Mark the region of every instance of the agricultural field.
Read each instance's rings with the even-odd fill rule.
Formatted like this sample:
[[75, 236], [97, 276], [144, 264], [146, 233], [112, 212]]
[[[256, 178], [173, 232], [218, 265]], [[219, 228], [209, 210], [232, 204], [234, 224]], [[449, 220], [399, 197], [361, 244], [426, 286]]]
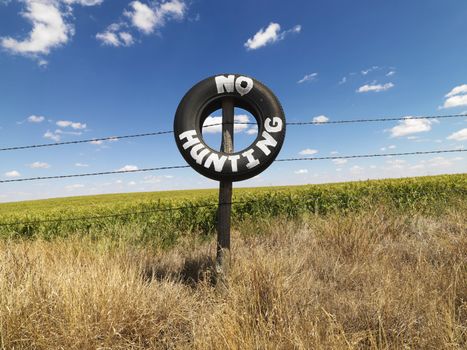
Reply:
[[[197, 233], [204, 237], [213, 233], [215, 229], [217, 202], [217, 190], [194, 190], [145, 193], [119, 194], [64, 198], [14, 203], [0, 204], [0, 237], [8, 238], [21, 237], [39, 237], [47, 239], [72, 235], [109, 235], [120, 240], [116, 228], [132, 225], [138, 228], [132, 237], [124, 237], [135, 243], [154, 244], [158, 246], [170, 246], [176, 243], [179, 238], [188, 233]], [[234, 224], [247, 220], [258, 222], [265, 221], [275, 217], [283, 217], [290, 219], [310, 214], [323, 215], [334, 212], [338, 213], [353, 212], [383, 205], [396, 210], [435, 213], [458, 202], [464, 202], [467, 195], [467, 174], [440, 176], [316, 185], [282, 187], [242, 188], [234, 190], [232, 216]]]
[[9, 349], [377, 349], [466, 349], [467, 343], [467, 174], [278, 188], [239, 189], [234, 191], [232, 246], [232, 264], [227, 289], [220, 292], [214, 285], [215, 230], [217, 191], [211, 190], [112, 195], [45, 200], [0, 205], [0, 224], [0, 238], [0, 348]]

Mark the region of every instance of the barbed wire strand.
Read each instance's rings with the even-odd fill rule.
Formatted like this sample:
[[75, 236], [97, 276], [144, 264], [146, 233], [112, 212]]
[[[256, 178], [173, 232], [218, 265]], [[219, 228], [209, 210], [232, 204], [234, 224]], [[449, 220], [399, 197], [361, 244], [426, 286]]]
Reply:
[[[21, 146], [17, 146], [2, 148], [0, 148], [0, 151], [8, 151], [29, 149], [38, 148], [58, 146], [75, 144], [90, 143], [98, 143], [105, 141], [117, 141], [122, 139], [137, 138], [151, 136], [155, 136], [169, 134], [173, 134], [173, 130], [168, 130], [164, 131], [161, 131], [144, 133], [105, 137], [88, 139], [71, 141], [56, 142], [54, 143], [37, 144]], [[216, 123], [205, 126], [207, 128], [224, 125], [223, 123]], [[255, 123], [239, 122], [233, 124], [258, 125]]]
[[[106, 141], [117, 141], [123, 139], [138, 138], [142, 137], [155, 136], [169, 134], [173, 134], [173, 130], [168, 130], [164, 131], [160, 131], [144, 133], [105, 137], [88, 139], [71, 141], [67, 141], [51, 143], [37, 144], [20, 146], [16, 146], [0, 148], [0, 152], [40, 148], [67, 145], [89, 143], [98, 143]], [[345, 124], [352, 123], [377, 122], [399, 121], [409, 119], [439, 119], [454, 118], [467, 117], [467, 114], [454, 114], [452, 115], [424, 116], [394, 117], [382, 118], [366, 119], [344, 120], [312, 121], [287, 122], [286, 125], [292, 126], [309, 125]], [[254, 122], [235, 122], [234, 125], [258, 125]], [[223, 125], [228, 125], [225, 123], [216, 123], [205, 126], [205, 128], [213, 127]]]
[[379, 122], [398, 121], [410, 119], [418, 120], [421, 119], [441, 119], [454, 118], [467, 117], [467, 114], [455, 114], [451, 115], [425, 116], [417, 116], [395, 117], [389, 117], [369, 119], [340, 120], [334, 120], [336, 121], [330, 120], [321, 122], [321, 121], [297, 122], [287, 122], [286, 125], [305, 125], [338, 124], [356, 123], [373, 122]]
[[[177, 169], [190, 168], [190, 165], [179, 165], [175, 166], [170, 166], [147, 168], [128, 170], [121, 170], [89, 173], [62, 175], [14, 179], [4, 180], [0, 180], [0, 183], [5, 183], [20, 182], [42, 180], [60, 179], [69, 178], [94, 176], [118, 174], [157, 171]], [[461, 152], [466, 152], [467, 150], [463, 149], [455, 149], [451, 150], [420, 151], [410, 152], [395, 153], [373, 154], [351, 155], [322, 157], [313, 157], [291, 158], [277, 159], [276, 162], [304, 161], [327, 160], [342, 159], [363, 158], [384, 157], [418, 155], [435, 154]]]
[[128, 135], [113, 136], [97, 138], [80, 140], [59, 142], [51, 143], [37, 144], [22, 146], [16, 146], [10, 147], [0, 148], [0, 151], [8, 151], [29, 149], [38, 148], [58, 146], [65, 145], [77, 144], [88, 143], [96, 143], [106, 141], [116, 141], [122, 139], [136, 138], [140, 137], [153, 136], [173, 133], [173, 131], [159, 131], [157, 132], [142, 133], [138, 134]]
[[29, 181], [42, 180], [59, 179], [81, 177], [96, 176], [116, 174], [131, 173], [145, 172], [154, 171], [158, 171], [175, 169], [188, 168], [191, 166], [187, 165], [179, 165], [177, 166], [166, 166], [162, 167], [146, 168], [130, 170], [123, 170], [109, 171], [89, 173], [77, 174], [64, 175], [50, 176], [36, 177], [15, 179], [5, 180], [1, 180], [0, 183], [18, 182]]
[[217, 207], [221, 205], [234, 205], [241, 204], [254, 203], [258, 201], [233, 201], [231, 202], [221, 204], [217, 203], [198, 205], [191, 205], [176, 207], [160, 208], [156, 208], [149, 210], [120, 213], [104, 215], [75, 217], [59, 219], [34, 220], [32, 221], [20, 221], [9, 223], [0, 223], [0, 227], [8, 226], [27, 225], [35, 225], [44, 223], [63, 222], [81, 221], [88, 220], [96, 220], [119, 217], [123, 217], [127, 216], [149, 214], [159, 212], [173, 211], [177, 211], [187, 209], [194, 209], [212, 207]]
[[452, 150], [447, 150], [425, 151], [405, 152], [399, 153], [395, 153], [373, 154], [357, 155], [339, 156], [317, 157], [311, 157], [289, 158], [275, 160], [278, 162], [299, 161], [312, 160], [327, 160], [344, 159], [361, 158], [384, 157], [398, 156], [419, 155], [434, 154], [447, 153], [462, 152], [466, 152], [467, 150], [463, 149], [456, 149]]

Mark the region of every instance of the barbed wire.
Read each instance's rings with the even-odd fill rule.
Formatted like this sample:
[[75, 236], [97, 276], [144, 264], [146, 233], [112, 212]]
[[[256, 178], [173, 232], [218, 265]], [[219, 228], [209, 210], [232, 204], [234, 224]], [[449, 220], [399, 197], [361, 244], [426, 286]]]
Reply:
[[[105, 137], [88, 139], [71, 141], [67, 141], [51, 143], [38, 144], [0, 148], [0, 152], [3, 151], [9, 151], [29, 149], [48, 147], [67, 145], [76, 144], [91, 143], [97, 143], [105, 141], [117, 141], [123, 139], [138, 138], [143, 137], [163, 135], [170, 134], [174, 134], [173, 130], [168, 130], [164, 131], [160, 131], [144, 133]], [[214, 123], [202, 127], [207, 128], [224, 125], [228, 125], [233, 123]], [[249, 122], [235, 122], [234, 125], [257, 125], [257, 123]]]
[[55, 219], [38, 220], [28, 221], [20, 221], [9, 223], [0, 223], [0, 227], [10, 226], [25, 225], [34, 225], [46, 223], [61, 222], [83, 221], [86, 220], [96, 220], [137, 215], [151, 214], [151, 213], [171, 211], [177, 211], [187, 209], [194, 209], [212, 207], [218, 207], [222, 205], [237, 205], [239, 204], [254, 203], [258, 201], [235, 201], [223, 203], [217, 203], [197, 205], [189, 205], [177, 207], [160, 208], [156, 208], [148, 210], [104, 215], [88, 216], [73, 217], [69, 218]]
[[[7, 183], [31, 181], [42, 180], [60, 179], [69, 178], [94, 176], [118, 174], [157, 171], [177, 169], [190, 168], [190, 165], [178, 165], [174, 166], [168, 166], [138, 169], [109, 171], [89, 173], [62, 175], [38, 177], [25, 178], [2, 180], [0, 180], [0, 183]], [[467, 150], [463, 149], [454, 149], [450, 150], [421, 151], [409, 152], [394, 153], [372, 154], [350, 155], [337, 156], [319, 157], [286, 158], [274, 160], [277, 162], [304, 161], [327, 160], [341, 159], [362, 158], [385, 157], [415, 155], [438, 154], [445, 153], [466, 152]]]
[[109, 171], [89, 173], [77, 174], [62, 175], [50, 176], [36, 177], [15, 179], [5, 180], [1, 180], [0, 183], [21, 182], [27, 181], [44, 180], [57, 179], [70, 178], [81, 177], [96, 176], [116, 174], [131, 173], [143, 172], [156, 171], [176, 169], [185, 168], [189, 168], [189, 165], [178, 165], [176, 166], [168, 166], [160, 167], [146, 168], [130, 170], [123, 170]]
[[467, 150], [463, 149], [457, 149], [453, 150], [447, 150], [425, 151], [406, 152], [396, 153], [373, 154], [357, 155], [338, 156], [316, 157], [311, 157], [289, 158], [275, 160], [278, 162], [299, 161], [312, 160], [326, 160], [345, 159], [362, 158], [385, 157], [399, 156], [418, 155], [434, 154], [447, 153], [462, 152], [466, 152]]
[[153, 132], [137, 134], [127, 135], [113, 136], [97, 138], [80, 140], [59, 142], [51, 143], [37, 144], [22, 146], [16, 146], [10, 147], [0, 148], [0, 151], [8, 151], [30, 149], [48, 147], [76, 144], [88, 143], [108, 141], [116, 141], [122, 139], [136, 138], [149, 136], [153, 136], [173, 133], [173, 131], [160, 131], [156, 132]]
[[395, 117], [389, 117], [369, 119], [340, 120], [317, 121], [303, 122], [287, 122], [286, 125], [305, 125], [338, 124], [356, 123], [375, 122], [379, 122], [398, 121], [410, 119], [418, 120], [421, 119], [441, 119], [454, 118], [467, 117], [467, 114], [455, 114], [451, 115], [425, 116], [417, 116]]
[[[66, 145], [89, 143], [97, 143], [107, 141], [117, 141], [123, 139], [138, 138], [143, 137], [173, 134], [173, 130], [167, 130], [165, 131], [159, 131], [144, 133], [102, 137], [98, 138], [50, 143], [38, 144], [19, 146], [15, 146], [0, 148], [0, 152], [5, 151], [13, 151], [18, 150], [33, 149]], [[441, 119], [454, 118], [467, 117], [467, 114], [451, 114], [453, 115], [422, 116], [388, 117], [382, 118], [345, 120], [311, 121], [288, 122], [285, 124], [291, 126], [310, 125], [344, 124], [353, 123], [378, 122], [399, 121], [409, 119]], [[257, 122], [235, 122], [234, 125], [257, 125]], [[224, 125], [228, 125], [228, 123], [215, 123], [202, 127], [206, 128]]]

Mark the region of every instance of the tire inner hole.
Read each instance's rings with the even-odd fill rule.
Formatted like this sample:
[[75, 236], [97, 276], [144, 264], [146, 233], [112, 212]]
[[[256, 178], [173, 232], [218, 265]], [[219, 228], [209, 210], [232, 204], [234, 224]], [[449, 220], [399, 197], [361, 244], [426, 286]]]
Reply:
[[[256, 140], [258, 133], [258, 127], [256, 119], [251, 113], [244, 109], [235, 107], [234, 110], [234, 127], [233, 144], [234, 152], [238, 152], [247, 148]], [[222, 142], [222, 109], [218, 109], [205, 119], [202, 130], [202, 136], [205, 143], [214, 150], [220, 151]], [[247, 124], [245, 123], [255, 123], [253, 124]]]

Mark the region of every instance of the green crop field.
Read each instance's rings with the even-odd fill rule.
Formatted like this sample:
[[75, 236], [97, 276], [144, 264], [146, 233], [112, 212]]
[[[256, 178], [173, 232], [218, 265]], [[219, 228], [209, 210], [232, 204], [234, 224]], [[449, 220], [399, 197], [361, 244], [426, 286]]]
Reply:
[[[215, 230], [217, 194], [217, 190], [194, 190], [145, 193], [118, 194], [64, 198], [4, 204], [0, 205], [0, 223], [9, 225], [0, 225], [0, 236], [9, 238], [26, 237], [40, 237], [48, 239], [73, 235], [109, 236], [113, 238], [129, 240], [134, 243], [154, 244], [164, 246], [171, 246], [183, 235], [198, 233], [201, 238], [207, 236]], [[281, 187], [245, 188], [235, 189], [234, 194], [232, 216], [234, 224], [247, 220], [258, 223], [277, 217], [294, 218], [304, 215], [356, 211], [382, 205], [396, 210], [438, 213], [447, 206], [454, 203], [465, 203], [467, 196], [467, 174], [385, 180], [378, 180], [333, 184]], [[132, 237], [120, 237], [117, 228], [122, 226], [134, 227]]]

